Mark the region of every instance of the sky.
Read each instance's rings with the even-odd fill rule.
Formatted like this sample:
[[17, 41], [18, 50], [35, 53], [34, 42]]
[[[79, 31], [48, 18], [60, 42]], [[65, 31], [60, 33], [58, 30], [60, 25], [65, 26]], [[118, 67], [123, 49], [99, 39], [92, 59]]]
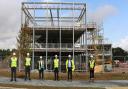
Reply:
[[94, 19], [98, 21], [102, 21], [103, 23], [104, 34], [105, 38], [106, 38], [111, 42], [113, 47], [120, 47], [128, 51], [128, 14], [128, 0], [10, 0], [12, 1], [6, 0], [1, 0], [0, 5], [0, 42], [0, 48], [5, 48], [3, 49], [11, 48], [15, 48], [16, 46], [16, 38], [20, 29], [21, 11], [21, 2], [26, 1], [47, 1], [52, 2], [56, 1], [69, 2], [82, 2], [87, 4], [87, 14], [88, 18]]

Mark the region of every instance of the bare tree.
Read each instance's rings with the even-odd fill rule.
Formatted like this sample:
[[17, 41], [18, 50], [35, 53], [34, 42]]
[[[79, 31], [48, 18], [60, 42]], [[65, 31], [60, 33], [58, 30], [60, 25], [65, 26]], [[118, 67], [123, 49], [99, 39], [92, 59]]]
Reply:
[[31, 53], [31, 48], [30, 50], [32, 41], [31, 38], [31, 28], [27, 27], [27, 25], [24, 26], [24, 28], [23, 26], [19, 32], [19, 34], [17, 38], [17, 52], [19, 59], [19, 70], [23, 67], [23, 63], [27, 52]]

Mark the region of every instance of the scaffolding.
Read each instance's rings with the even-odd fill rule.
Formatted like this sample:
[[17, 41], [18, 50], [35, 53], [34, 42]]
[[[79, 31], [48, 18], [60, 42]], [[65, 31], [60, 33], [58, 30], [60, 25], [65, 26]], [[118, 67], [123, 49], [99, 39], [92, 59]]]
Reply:
[[[99, 54], [102, 53], [102, 62], [104, 65], [104, 45], [105, 47], [103, 33], [100, 32], [104, 29], [99, 28], [101, 27], [101, 26], [94, 22], [89, 23], [88, 21], [87, 23], [86, 10], [86, 4], [84, 3], [78, 3], [72, 2], [74, 3], [66, 2], [23, 2], [22, 4], [21, 17], [21, 28], [25, 28], [26, 25], [32, 32], [31, 36], [33, 40], [30, 44], [33, 52], [32, 53], [32, 68], [34, 69], [36, 61], [39, 58], [37, 57], [41, 55], [44, 57], [45, 61], [45, 66], [46, 70], [51, 70], [51, 67], [48, 66], [50, 66], [55, 54], [59, 55], [60, 65], [60, 71], [64, 69], [65, 64], [65, 60], [66, 60], [68, 55], [71, 54], [73, 59], [74, 59], [76, 67], [76, 70], [81, 71], [87, 71], [88, 69], [88, 65], [89, 55], [91, 54], [95, 55], [96, 60], [98, 61]], [[111, 44], [105, 44], [110, 46], [108, 47], [111, 48]], [[98, 46], [100, 48], [100, 52], [98, 48]], [[110, 55], [111, 57], [111, 52]]]

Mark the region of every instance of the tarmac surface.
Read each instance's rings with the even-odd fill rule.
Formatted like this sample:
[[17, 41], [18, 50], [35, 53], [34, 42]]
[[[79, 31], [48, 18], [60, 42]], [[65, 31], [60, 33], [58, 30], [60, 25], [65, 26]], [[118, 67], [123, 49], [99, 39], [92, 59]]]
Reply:
[[[16, 82], [12, 81], [14, 82], [10, 82], [10, 78], [6, 77], [0, 77], [0, 83], [5, 84], [10, 84], [25, 85], [40, 86], [51, 86], [55, 87], [53, 86], [58, 87], [99, 87], [109, 89], [128, 89], [128, 80], [97, 80], [92, 83], [92, 82], [87, 81], [75, 80], [71, 81], [63, 80], [56, 81], [52, 80], [36, 80], [34, 79], [29, 81], [28, 79], [28, 81], [24, 81], [24, 79], [22, 79], [18, 78]], [[123, 88], [118, 88], [121, 87]]]

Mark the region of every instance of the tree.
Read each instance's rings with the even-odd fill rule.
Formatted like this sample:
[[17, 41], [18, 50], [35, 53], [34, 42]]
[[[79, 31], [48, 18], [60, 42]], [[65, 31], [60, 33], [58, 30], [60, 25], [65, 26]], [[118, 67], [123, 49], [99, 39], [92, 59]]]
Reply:
[[10, 49], [0, 49], [0, 60], [4, 61], [2, 60], [6, 59], [6, 57], [10, 56], [12, 52]]
[[128, 55], [128, 53], [126, 51], [119, 47], [115, 48], [112, 49], [113, 55], [114, 56], [124, 56]]
[[[31, 52], [30, 46], [31, 47], [32, 40], [31, 39], [31, 29], [29, 27], [25, 26], [22, 28], [21, 29], [19, 32], [19, 34], [17, 40], [17, 53], [19, 56], [20, 63], [19, 61], [20, 66], [19, 64], [20, 67], [23, 66], [23, 61], [25, 58], [27, 52], [31, 53], [29, 52]], [[21, 62], [22, 60], [22, 64]]]
[[118, 60], [123, 61], [128, 57], [128, 52], [127, 52], [121, 48], [119, 47], [115, 48], [112, 49], [113, 56], [113, 60], [117, 60], [118, 58]]

